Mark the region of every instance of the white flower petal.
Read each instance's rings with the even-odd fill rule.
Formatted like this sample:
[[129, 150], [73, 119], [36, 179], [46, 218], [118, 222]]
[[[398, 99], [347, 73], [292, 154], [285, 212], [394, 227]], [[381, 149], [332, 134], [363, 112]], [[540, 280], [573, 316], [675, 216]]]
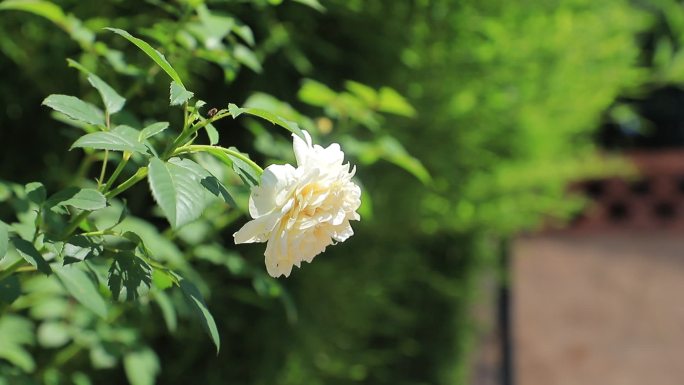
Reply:
[[326, 148], [312, 144], [311, 136], [304, 130], [303, 137], [293, 136], [293, 148], [297, 162], [297, 168], [287, 165], [274, 165], [267, 167], [262, 175], [260, 186], [253, 188], [250, 198], [250, 214], [254, 219], [246, 224], [234, 235], [236, 243], [267, 242], [265, 253], [265, 264], [268, 272], [272, 277], [289, 276], [293, 266], [299, 267], [302, 261], [310, 262], [330, 245], [336, 242], [343, 242], [354, 234], [349, 221], [361, 219], [356, 211], [361, 205], [361, 192], [358, 185], [351, 181], [356, 169], [348, 163], [343, 165], [344, 155], [338, 143], [334, 143]]
[[277, 208], [282, 195], [287, 194], [295, 184], [296, 180], [295, 175], [295, 168], [288, 164], [284, 165], [272, 165], [267, 167], [261, 175], [260, 185], [253, 188], [250, 196], [249, 205], [250, 215], [254, 218], [264, 215]]

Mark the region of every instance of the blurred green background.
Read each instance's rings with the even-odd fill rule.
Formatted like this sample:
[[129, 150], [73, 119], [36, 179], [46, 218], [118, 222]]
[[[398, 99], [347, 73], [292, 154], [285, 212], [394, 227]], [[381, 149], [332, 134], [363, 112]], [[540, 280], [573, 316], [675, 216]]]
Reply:
[[[481, 298], [481, 281], [487, 274], [506, 275], [499, 265], [507, 240], [519, 232], [538, 228], [543, 222], [561, 225], [582, 207], [583, 199], [566, 194], [568, 182], [629, 170], [620, 160], [598, 147], [599, 138], [612, 149], [628, 148], [650, 132], [638, 106], [652, 94], [684, 82], [684, 12], [676, 1], [578, 0], [515, 1], [493, 0], [329, 0], [204, 0], [19, 1], [0, 1], [0, 178], [8, 183], [44, 182], [50, 191], [95, 178], [96, 169], [79, 169], [83, 154], [67, 149], [81, 131], [54, 118], [40, 102], [51, 93], [75, 94], [96, 102], [97, 96], [78, 72], [67, 66], [66, 58], [78, 60], [127, 96], [131, 123], [183, 118], [168, 107], [167, 82], [141, 53], [103, 27], [124, 28], [164, 52], [192, 90], [211, 107], [225, 108], [228, 103], [257, 105], [280, 114], [310, 130], [320, 143], [340, 142], [354, 165], [364, 190], [363, 221], [354, 224], [356, 236], [332, 248], [284, 280], [266, 277], [261, 246], [235, 248], [231, 234], [245, 221], [235, 211], [212, 213], [176, 233], [167, 232], [143, 185], [125, 196], [136, 219], [129, 224], [180, 270], [198, 276], [223, 340], [219, 356], [174, 291], [132, 303], [112, 303], [116, 319], [100, 320], [66, 296], [58, 285], [42, 277], [21, 276], [22, 300], [0, 299], [0, 384], [211, 384], [468, 384], [472, 348], [478, 334], [490, 326], [475, 323], [472, 310]], [[256, 121], [230, 121], [220, 123], [221, 145], [235, 145], [264, 163], [291, 161], [290, 138]], [[13, 221], [11, 194], [4, 192], [0, 214], [7, 223]]]

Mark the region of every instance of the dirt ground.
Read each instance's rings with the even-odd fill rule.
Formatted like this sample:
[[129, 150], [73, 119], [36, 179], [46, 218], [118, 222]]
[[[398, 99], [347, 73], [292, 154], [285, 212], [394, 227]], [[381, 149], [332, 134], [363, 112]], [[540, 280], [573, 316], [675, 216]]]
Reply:
[[515, 242], [513, 252], [512, 317], [514, 378], [517, 385], [671, 385], [684, 384], [684, 237], [665, 233], [621, 233], [589, 235], [544, 235], [522, 238]]

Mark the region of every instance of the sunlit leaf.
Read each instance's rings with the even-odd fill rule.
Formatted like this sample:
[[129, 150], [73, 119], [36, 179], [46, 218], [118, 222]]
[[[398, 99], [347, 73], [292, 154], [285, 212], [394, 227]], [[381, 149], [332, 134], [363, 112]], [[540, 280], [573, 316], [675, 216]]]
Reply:
[[105, 126], [104, 115], [100, 109], [93, 105], [73, 96], [54, 94], [48, 96], [42, 103], [42, 104], [66, 115], [70, 118], [79, 121], [100, 126]]
[[82, 136], [73, 143], [71, 148], [91, 148], [103, 150], [118, 151], [125, 151], [141, 153], [143, 154], [147, 152], [147, 147], [138, 140], [140, 133], [136, 130], [133, 131], [125, 129], [126, 126], [119, 126], [111, 131], [104, 131], [91, 133]]
[[53, 195], [45, 202], [48, 207], [63, 206], [71, 206], [83, 210], [97, 210], [106, 207], [106, 198], [102, 193], [95, 189], [89, 189], [68, 188], [58, 192]]
[[154, 385], [157, 376], [161, 370], [158, 357], [154, 351], [148, 348], [143, 348], [125, 354], [123, 362], [126, 375], [130, 384], [133, 385]]
[[219, 141], [219, 133], [217, 129], [211, 124], [209, 123], [204, 127], [207, 133], [209, 140], [210, 145], [214, 145], [218, 143]]
[[164, 131], [169, 127], [169, 122], [157, 122], [149, 125], [142, 129], [139, 135], [139, 141], [147, 139]]
[[303, 134], [297, 123], [285, 119], [275, 114], [265, 110], [249, 107], [241, 108], [233, 104], [229, 104], [229, 113], [235, 118], [242, 114], [246, 114], [258, 117], [268, 121], [273, 124], [282, 127], [291, 132], [303, 138]]
[[187, 101], [194, 96], [194, 93], [187, 90], [183, 86], [175, 82], [175, 81], [170, 83], [170, 105], [181, 105]]
[[206, 170], [194, 162], [188, 159], [172, 158], [167, 163], [157, 158], [150, 158], [148, 181], [153, 195], [172, 227], [179, 227], [198, 218], [206, 206], [207, 202], [207, 189], [202, 185], [213, 178]]
[[181, 86], [185, 87], [180, 77], [176, 71], [161, 53], [152, 47], [146, 42], [133, 36], [125, 30], [114, 28], [105, 28], [125, 38], [139, 48], [167, 73], [171, 79]]
[[93, 282], [86, 272], [77, 267], [81, 264], [76, 265], [62, 266], [55, 267], [55, 273], [67, 291], [78, 301], [84, 306], [89, 309], [102, 318], [106, 318], [107, 314], [107, 307], [103, 298], [98, 289], [97, 283]]
[[105, 106], [106, 110], [111, 114], [118, 112], [122, 109], [126, 101], [123, 97], [118, 94], [115, 90], [100, 78], [94, 74], [88, 74], [88, 80], [91, 85], [98, 90], [101, 96]]

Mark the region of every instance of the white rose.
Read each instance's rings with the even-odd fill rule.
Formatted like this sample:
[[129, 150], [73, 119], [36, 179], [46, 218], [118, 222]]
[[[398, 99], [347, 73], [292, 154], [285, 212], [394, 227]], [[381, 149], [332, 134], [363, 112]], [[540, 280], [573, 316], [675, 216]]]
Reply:
[[344, 241], [354, 234], [349, 220], [359, 220], [360, 216], [356, 211], [360, 205], [360, 187], [350, 180], [354, 176], [355, 168], [351, 170], [349, 163], [343, 164], [344, 154], [336, 142], [325, 148], [312, 144], [310, 135], [304, 130], [305, 140], [293, 134], [293, 147], [297, 162], [297, 169], [290, 165], [272, 165], [266, 168], [261, 177], [260, 185], [253, 188], [249, 201], [249, 211], [252, 219], [234, 234], [235, 243], [267, 242], [265, 253], [265, 263], [269, 274], [274, 277], [282, 275], [289, 276], [293, 265], [300, 267], [301, 261], [311, 262], [315, 256], [324, 251], [328, 245]]

